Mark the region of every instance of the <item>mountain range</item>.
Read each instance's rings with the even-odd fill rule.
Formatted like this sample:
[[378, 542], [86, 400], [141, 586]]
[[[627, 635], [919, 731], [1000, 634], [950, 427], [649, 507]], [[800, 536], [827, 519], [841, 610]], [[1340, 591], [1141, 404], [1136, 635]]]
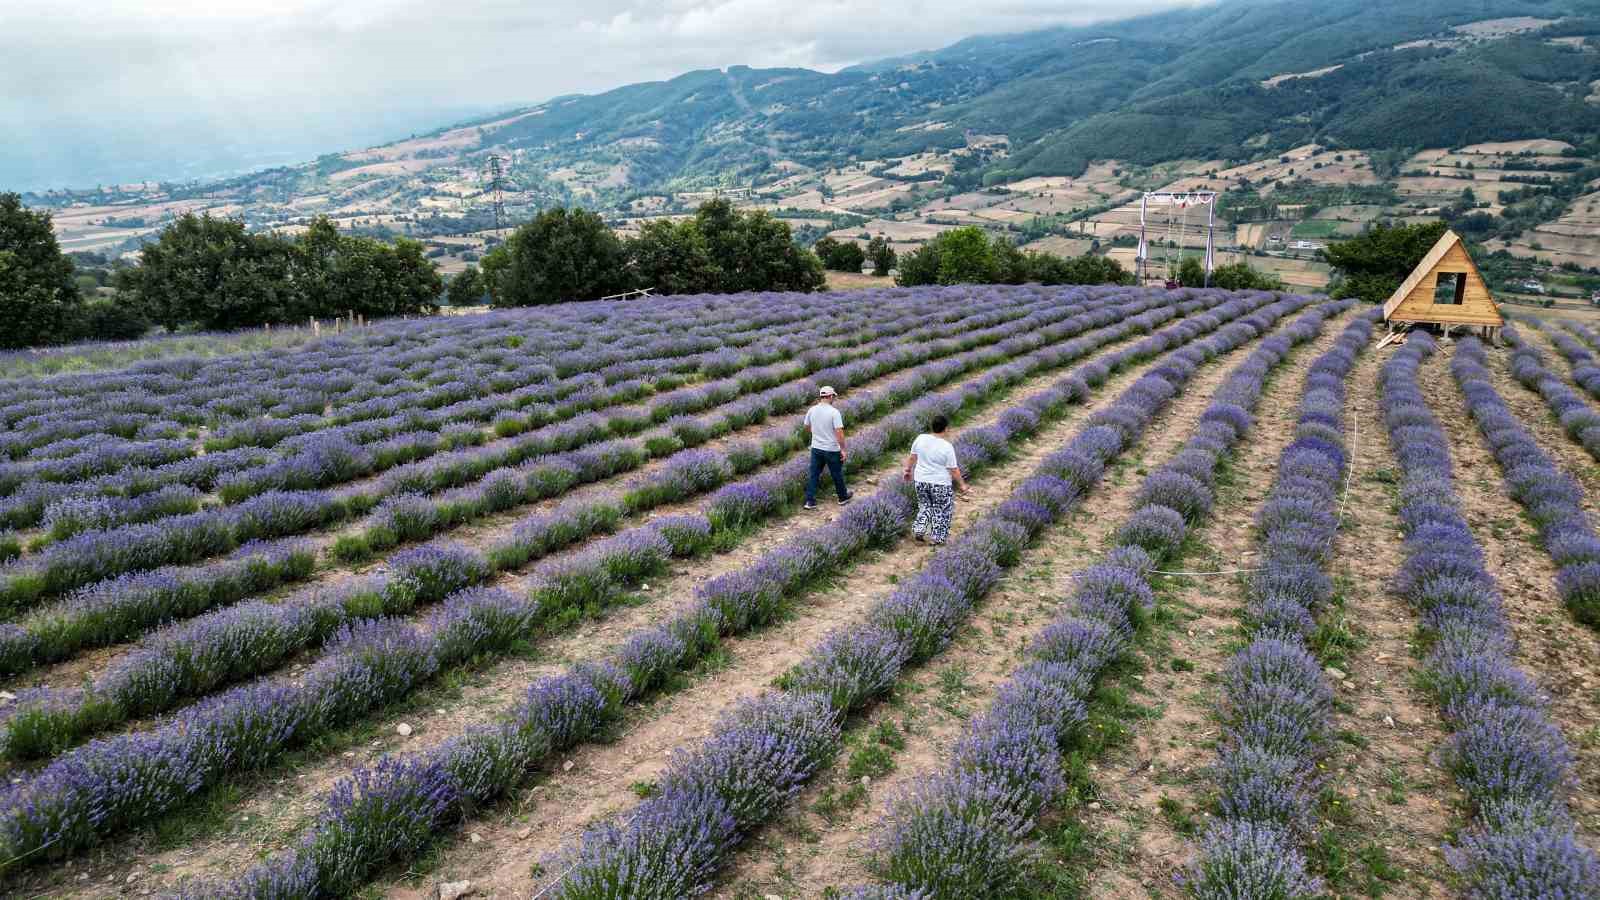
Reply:
[[816, 167], [963, 146], [971, 133], [1006, 135], [1011, 152], [985, 166], [992, 179], [1078, 173], [1094, 158], [1149, 164], [1171, 159], [1244, 159], [1308, 143], [1366, 149], [1398, 149], [1541, 137], [1580, 143], [1600, 132], [1600, 54], [1583, 36], [1600, 34], [1600, 4], [1589, 0], [1409, 0], [1396, 4], [1361, 0], [1226, 0], [1221, 3], [1103, 24], [971, 38], [942, 49], [824, 73], [810, 70], [745, 67], [692, 71], [666, 81], [635, 84], [598, 94], [563, 97], [455, 125], [478, 126], [478, 138], [439, 157], [483, 151], [512, 152], [523, 167], [543, 171], [584, 164], [625, 167], [619, 187], [629, 190], [726, 185], [758, 178], [781, 158]]
[[816, 166], [962, 146], [971, 133], [1004, 134], [1010, 139], [1010, 156], [989, 165], [1002, 178], [1078, 173], [1094, 158], [1150, 164], [1174, 158], [1241, 159], [1309, 143], [1367, 149], [1397, 149], [1543, 137], [1580, 143], [1600, 133], [1600, 107], [1594, 93], [1600, 77], [1600, 48], [1564, 37], [1600, 34], [1600, 4], [1570, 0], [1411, 0], [1393, 4], [1362, 0], [1232, 0], [1219, 4], [1100, 25], [971, 38], [943, 49], [826, 74], [807, 70], [738, 68], [689, 72], [670, 81], [637, 84], [596, 95], [559, 98], [521, 111], [489, 137], [495, 146], [526, 151], [548, 168], [582, 161], [624, 164], [635, 187], [758, 174], [778, 155]]

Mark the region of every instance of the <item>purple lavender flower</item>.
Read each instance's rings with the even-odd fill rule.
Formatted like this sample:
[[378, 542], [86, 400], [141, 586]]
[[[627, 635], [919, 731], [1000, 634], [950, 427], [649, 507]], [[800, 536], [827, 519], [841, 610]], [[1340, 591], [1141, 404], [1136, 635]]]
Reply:
[[1160, 506], [1175, 510], [1190, 522], [1196, 522], [1209, 513], [1213, 499], [1211, 491], [1205, 482], [1190, 475], [1168, 469], [1162, 469], [1151, 473], [1140, 487], [1137, 502], [1138, 506]]
[[1225, 820], [1214, 825], [1202, 836], [1199, 858], [1185, 878], [1187, 889], [1199, 900], [1239, 900], [1243, 898], [1274, 898], [1278, 900], [1310, 900], [1323, 895], [1322, 883], [1309, 873], [1306, 859], [1283, 828], [1246, 821]]
[[1543, 826], [1527, 830], [1505, 831], [1470, 831], [1464, 835], [1458, 847], [1446, 848], [1446, 857], [1467, 883], [1471, 900], [1579, 900], [1600, 895], [1600, 864], [1593, 851], [1579, 843], [1570, 827]]
[[896, 632], [881, 628], [853, 626], [829, 633], [798, 667], [788, 675], [786, 688], [797, 693], [818, 693], [826, 697], [832, 709], [844, 713], [855, 709], [868, 699], [882, 694], [892, 687], [911, 653], [911, 645]]
[[1156, 559], [1171, 558], [1182, 544], [1185, 536], [1186, 529], [1183, 515], [1178, 511], [1164, 506], [1149, 505], [1139, 508], [1118, 530], [1114, 538], [1117, 544], [1136, 546], [1148, 552]]
[[925, 572], [911, 581], [901, 586], [873, 608], [870, 614], [871, 622], [900, 636], [910, 649], [910, 659], [921, 660], [931, 657], [946, 645], [971, 606], [968, 596], [943, 576]]
[[888, 880], [935, 896], [968, 897], [994, 896], [1007, 890], [1025, 870], [1026, 838], [1034, 822], [1019, 809], [1009, 789], [976, 772], [954, 772], [921, 780], [892, 801], [878, 851]]

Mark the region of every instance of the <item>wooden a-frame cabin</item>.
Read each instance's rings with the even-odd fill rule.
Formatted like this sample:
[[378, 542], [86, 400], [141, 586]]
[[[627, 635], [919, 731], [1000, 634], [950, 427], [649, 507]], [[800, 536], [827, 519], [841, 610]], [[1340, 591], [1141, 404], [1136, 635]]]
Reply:
[[1383, 306], [1383, 312], [1392, 332], [1418, 324], [1440, 325], [1447, 334], [1456, 327], [1480, 328], [1485, 336], [1495, 336], [1504, 321], [1483, 279], [1458, 235], [1448, 230]]

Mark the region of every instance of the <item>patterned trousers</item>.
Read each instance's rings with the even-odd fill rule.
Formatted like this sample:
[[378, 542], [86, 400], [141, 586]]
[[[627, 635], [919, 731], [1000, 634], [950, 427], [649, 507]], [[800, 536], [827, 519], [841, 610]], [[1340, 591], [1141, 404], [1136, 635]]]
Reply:
[[913, 529], [915, 534], [924, 535], [936, 542], [943, 542], [949, 533], [954, 511], [954, 493], [952, 485], [945, 485], [917, 482], [915, 486], [918, 507]]

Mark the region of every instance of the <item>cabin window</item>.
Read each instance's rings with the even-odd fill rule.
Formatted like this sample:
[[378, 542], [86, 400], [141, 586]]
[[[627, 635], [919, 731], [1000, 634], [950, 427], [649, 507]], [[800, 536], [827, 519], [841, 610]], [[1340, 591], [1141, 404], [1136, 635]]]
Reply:
[[1456, 273], [1442, 272], [1437, 275], [1434, 300], [1434, 304], [1457, 305], [1463, 304], [1466, 284], [1465, 273]]

